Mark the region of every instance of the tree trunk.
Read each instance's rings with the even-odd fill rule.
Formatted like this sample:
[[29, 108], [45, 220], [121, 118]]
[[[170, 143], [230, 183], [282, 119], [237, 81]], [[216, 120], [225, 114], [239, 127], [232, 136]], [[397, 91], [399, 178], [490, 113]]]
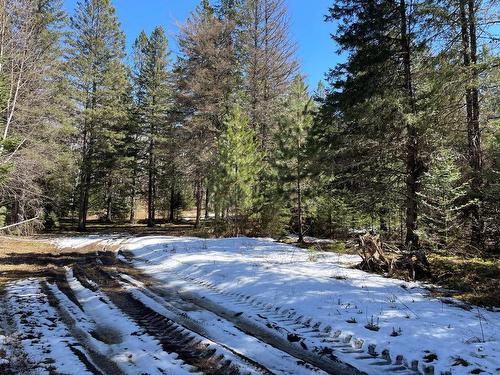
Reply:
[[297, 165], [297, 169], [296, 173], [297, 173], [296, 179], [297, 197], [298, 231], [298, 243], [304, 243], [303, 233], [303, 229], [302, 208], [302, 201], [301, 178], [301, 171], [300, 154], [301, 144], [300, 139], [298, 143], [298, 148]]
[[169, 221], [173, 223], [175, 219], [175, 185], [172, 181], [172, 184], [170, 190], [170, 195], [169, 214]]
[[153, 126], [151, 126], [151, 136], [149, 144], [148, 173], [148, 215], [147, 226], [152, 228], [155, 224], [155, 170], [154, 149], [154, 145]]
[[134, 161], [134, 164], [132, 178], [132, 182], [130, 198], [130, 206], [129, 221], [132, 225], [136, 223], [135, 214], [135, 203], [137, 175], [137, 168], [136, 161]]
[[[89, 202], [89, 195], [91, 182], [92, 172], [93, 142], [93, 125], [92, 120], [88, 122], [85, 118], [84, 123], [82, 149], [82, 162], [80, 178], [80, 199], [79, 212], [78, 231], [86, 231], [87, 218]], [[97, 84], [94, 80], [92, 83], [91, 91], [86, 93], [89, 94], [89, 98], [86, 103], [85, 110], [94, 109], [96, 106], [96, 96]]]
[[91, 164], [90, 147], [89, 143], [88, 138], [90, 138], [86, 123], [84, 127], [83, 136], [82, 159], [82, 164], [80, 174], [80, 187], [79, 208], [78, 231], [86, 231], [87, 216], [88, 210], [89, 195], [91, 175]]
[[195, 228], [199, 228], [199, 226], [200, 228], [203, 197], [203, 193], [201, 179], [199, 179], [196, 183], [196, 213]]
[[209, 206], [210, 194], [209, 189], [207, 186], [205, 193], [205, 219], [209, 219]]
[[297, 204], [298, 214], [298, 240], [299, 244], [304, 242], [303, 233], [303, 229], [302, 208], [302, 202], [301, 181], [299, 176], [297, 179], [297, 190], [298, 200]]
[[88, 210], [89, 195], [90, 185], [90, 170], [89, 161], [87, 157], [86, 157], [84, 162], [83, 162], [80, 180], [81, 180], [80, 193], [80, 203], [79, 212], [78, 231], [86, 231], [86, 227]]
[[111, 223], [112, 221], [112, 186], [113, 188], [112, 181], [112, 177], [110, 176], [109, 175], [108, 179], [106, 195], [106, 205], [107, 209], [106, 214], [106, 222]]
[[468, 83], [466, 90], [466, 122], [467, 122], [469, 165], [471, 169], [471, 182], [470, 197], [473, 203], [469, 210], [472, 219], [471, 228], [471, 236], [470, 240], [471, 246], [480, 249], [484, 248], [484, 240], [483, 236], [484, 222], [481, 213], [482, 170], [482, 164], [481, 137], [479, 119], [480, 109], [479, 104], [478, 73], [476, 68], [477, 58], [476, 13], [473, 0], [460, 0], [460, 15], [463, 62], [466, 69], [472, 69], [470, 70], [472, 84]]
[[[413, 248], [419, 248], [419, 240], [416, 232], [417, 228], [418, 210], [417, 202], [418, 184], [421, 169], [418, 164], [418, 140], [417, 129], [411, 122], [407, 122], [406, 127], [407, 132], [406, 159], [406, 236], [405, 243]], [[413, 89], [411, 69], [411, 54], [410, 43], [408, 33], [408, 24], [406, 10], [407, 9], [405, 0], [400, 0], [401, 34], [401, 46], [403, 54], [404, 78], [405, 94], [412, 114], [416, 114], [416, 104]]]

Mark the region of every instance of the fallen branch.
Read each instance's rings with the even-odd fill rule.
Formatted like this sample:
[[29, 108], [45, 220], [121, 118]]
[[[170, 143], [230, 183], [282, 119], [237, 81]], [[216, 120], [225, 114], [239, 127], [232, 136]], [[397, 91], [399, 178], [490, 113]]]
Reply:
[[37, 220], [38, 220], [39, 217], [37, 215], [36, 217], [29, 219], [16, 223], [5, 226], [1, 228], [0, 227], [0, 231], [6, 230], [11, 228], [14, 227], [31, 222]]
[[[414, 280], [429, 277], [430, 275], [430, 268], [426, 258], [425, 254], [421, 249], [417, 250], [413, 250], [406, 248], [400, 249], [393, 245], [389, 245], [381, 241], [380, 235], [367, 233], [358, 238], [357, 251], [363, 261], [357, 267], [364, 270], [375, 272], [392, 274], [396, 271], [407, 271], [410, 279]], [[384, 248], [393, 254], [393, 256], [389, 256], [384, 252]]]

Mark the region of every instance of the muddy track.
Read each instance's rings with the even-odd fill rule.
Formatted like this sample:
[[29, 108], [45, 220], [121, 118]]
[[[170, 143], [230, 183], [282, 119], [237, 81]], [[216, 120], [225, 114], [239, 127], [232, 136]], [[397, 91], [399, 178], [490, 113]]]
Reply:
[[[249, 372], [243, 370], [224, 355], [224, 350], [216, 345], [174, 321], [156, 312], [135, 298], [128, 292], [107, 272], [96, 262], [92, 267], [87, 266], [83, 267], [78, 265], [74, 269], [74, 275], [84, 287], [96, 289], [95, 284], [121, 311], [126, 314], [148, 334], [156, 338], [160, 343], [165, 351], [169, 353], [176, 353], [180, 359], [204, 374], [236, 375], [242, 373]], [[263, 367], [246, 359], [246, 364], [255, 373], [271, 374], [271, 372]]]

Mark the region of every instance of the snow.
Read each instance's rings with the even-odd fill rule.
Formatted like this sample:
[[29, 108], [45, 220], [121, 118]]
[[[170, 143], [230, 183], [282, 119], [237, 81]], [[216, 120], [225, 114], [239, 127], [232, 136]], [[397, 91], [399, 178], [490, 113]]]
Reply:
[[7, 310], [14, 319], [17, 329], [11, 339], [20, 341], [26, 355], [26, 359], [15, 358], [18, 364], [39, 374], [49, 374], [55, 368], [61, 373], [91, 374], [72, 351], [69, 346], [77, 347], [80, 352], [84, 352], [83, 348], [72, 338], [64, 324], [57, 316], [56, 311], [50, 306], [46, 297], [42, 292], [38, 279], [26, 279], [11, 283], [7, 287]]
[[[388, 348], [392, 358], [402, 354], [408, 363], [416, 359], [422, 365], [424, 357], [431, 359], [430, 354], [436, 355], [437, 359], [430, 361], [437, 373], [448, 371], [454, 374], [465, 374], [477, 368], [493, 375], [500, 366], [498, 340], [500, 336], [500, 314], [476, 307], [468, 311], [433, 298], [421, 284], [387, 278], [349, 268], [360, 260], [357, 256], [331, 253], [313, 252], [278, 243], [268, 239], [239, 238], [219, 239], [207, 239], [156, 236], [133, 238], [123, 241], [122, 247], [133, 252], [136, 258], [134, 265], [160, 280], [171, 283], [173, 278], [198, 281], [189, 287], [220, 304], [236, 308], [229, 299], [217, 297], [209, 290], [199, 284], [206, 280], [222, 291], [239, 293], [257, 298], [261, 302], [295, 310], [300, 315], [312, 318], [323, 327], [328, 325], [342, 331], [342, 335], [364, 340], [365, 344], [375, 344], [378, 353]], [[372, 321], [379, 331], [368, 330], [365, 326]], [[457, 365], [460, 359], [467, 361], [469, 366]], [[402, 333], [397, 336], [390, 336], [394, 331]]]
[[69, 284], [83, 308], [86, 316], [77, 316], [77, 320], [88, 332], [92, 329], [111, 330], [120, 336], [120, 341], [116, 343], [107, 345], [94, 339], [94, 345], [98, 347], [100, 352], [106, 355], [119, 365], [124, 372], [129, 374], [146, 373], [152, 375], [166, 373], [179, 375], [190, 373], [190, 369], [177, 359], [175, 354], [170, 354], [163, 351], [158, 341], [145, 333], [118, 309], [112, 303], [104, 294], [92, 291], [84, 287], [77, 279], [73, 277], [72, 270], [68, 269], [66, 276]]
[[[185, 316], [200, 325], [204, 335], [212, 338], [217, 342], [221, 342], [232, 348], [232, 350], [270, 369], [276, 374], [291, 374], [298, 375], [315, 373], [319, 375], [326, 374], [320, 370], [313, 371], [307, 367], [297, 363], [297, 359], [269, 345], [250, 335], [246, 335], [229, 322], [221, 319], [215, 314], [205, 310], [199, 310], [193, 309], [182, 312], [166, 301], [154, 295], [150, 296], [146, 295], [140, 290], [144, 285], [140, 282], [127, 275], [121, 275], [121, 277], [129, 282], [129, 284], [123, 283], [123, 286], [131, 292], [135, 297], [153, 310], [162, 315], [178, 321]], [[238, 359], [230, 356], [226, 351], [224, 355], [238, 364]]]

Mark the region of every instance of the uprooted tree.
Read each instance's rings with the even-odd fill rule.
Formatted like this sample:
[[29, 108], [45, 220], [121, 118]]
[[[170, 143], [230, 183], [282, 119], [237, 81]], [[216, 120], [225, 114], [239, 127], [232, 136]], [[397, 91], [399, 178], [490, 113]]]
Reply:
[[426, 256], [422, 249], [417, 249], [409, 247], [404, 247], [401, 249], [395, 246], [383, 243], [379, 234], [366, 233], [358, 238], [357, 249], [358, 253], [362, 259], [362, 263], [358, 264], [358, 268], [365, 270], [380, 272], [386, 272], [390, 274], [403, 271], [408, 271], [408, 277], [413, 280], [430, 276], [430, 267]]

